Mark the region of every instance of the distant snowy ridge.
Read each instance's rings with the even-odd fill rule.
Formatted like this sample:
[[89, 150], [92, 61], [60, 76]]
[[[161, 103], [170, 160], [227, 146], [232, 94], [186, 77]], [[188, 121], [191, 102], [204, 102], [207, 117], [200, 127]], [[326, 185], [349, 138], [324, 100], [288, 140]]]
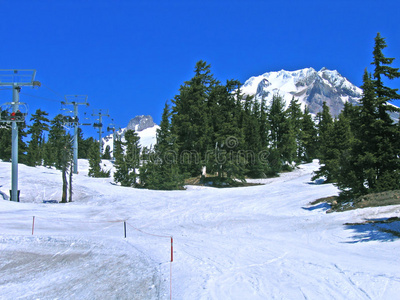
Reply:
[[[156, 134], [159, 127], [157, 124], [155, 124], [151, 116], [147, 115], [141, 115], [131, 119], [127, 126], [127, 127], [121, 129], [116, 132], [116, 135], [122, 137], [123, 141], [126, 130], [134, 130], [138, 135], [140, 139], [140, 144], [142, 148], [145, 147], [149, 148], [154, 146], [156, 143]], [[103, 152], [108, 144], [110, 147], [110, 151], [113, 151], [113, 134], [110, 134], [103, 138]]]
[[269, 105], [274, 94], [278, 94], [282, 96], [288, 106], [293, 97], [299, 100], [303, 109], [307, 105], [311, 113], [315, 114], [321, 111], [323, 102], [327, 103], [333, 115], [338, 115], [347, 101], [356, 105], [362, 96], [362, 90], [350, 82], [337, 71], [323, 68], [318, 72], [312, 68], [307, 68], [290, 72], [283, 70], [275, 72], [267, 72], [262, 75], [252, 77], [246, 81], [242, 87], [242, 92], [246, 95], [254, 95], [257, 100], [265, 99]]

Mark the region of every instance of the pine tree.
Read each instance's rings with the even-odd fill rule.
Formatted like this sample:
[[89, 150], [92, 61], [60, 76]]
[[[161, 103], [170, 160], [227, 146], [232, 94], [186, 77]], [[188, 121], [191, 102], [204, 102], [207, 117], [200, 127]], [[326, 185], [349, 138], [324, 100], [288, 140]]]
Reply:
[[180, 174], [178, 163], [178, 148], [176, 142], [175, 143], [176, 137], [171, 133], [170, 116], [170, 112], [169, 105], [166, 103], [164, 108], [160, 127], [157, 131], [157, 142], [152, 153], [148, 152], [146, 148], [143, 154], [143, 165], [140, 169], [140, 174], [141, 184], [146, 188], [160, 190], [168, 190], [183, 189], [184, 182], [184, 178], [182, 174]]
[[269, 111], [268, 118], [270, 129], [270, 140], [271, 144], [269, 157], [270, 165], [269, 176], [275, 176], [284, 168], [290, 168], [290, 166], [295, 157], [296, 149], [295, 138], [294, 134], [290, 129], [290, 123], [286, 117], [284, 100], [280, 95], [276, 94], [273, 97]]
[[382, 191], [400, 188], [400, 175], [399, 171], [400, 165], [399, 157], [400, 150], [398, 142], [400, 138], [398, 128], [394, 123], [390, 116], [390, 112], [399, 112], [399, 109], [389, 104], [389, 100], [400, 99], [400, 95], [397, 93], [399, 89], [393, 89], [384, 85], [383, 81], [383, 77], [392, 80], [400, 77], [400, 73], [398, 68], [390, 67], [395, 58], [386, 58], [382, 52], [382, 50], [387, 47], [385, 40], [378, 33], [375, 39], [375, 46], [373, 52], [373, 62], [370, 64], [374, 65], [373, 79], [372, 83], [374, 88], [378, 116], [374, 124], [376, 135], [381, 136], [377, 140], [376, 151], [374, 154], [377, 164], [375, 169], [376, 175], [376, 182], [369, 186], [371, 191]]
[[326, 148], [327, 140], [329, 140], [331, 136], [331, 129], [333, 125], [333, 121], [332, 117], [330, 113], [330, 110], [326, 103], [327, 102], [323, 102], [323, 107], [321, 112], [317, 114], [317, 126], [318, 138], [317, 142], [318, 148], [318, 159], [323, 160], [327, 150], [328, 151], [330, 150]]
[[104, 153], [102, 157], [104, 159], [111, 159], [111, 156], [110, 147], [108, 144], [105, 149]]
[[216, 82], [210, 70], [210, 65], [203, 61], [198, 61], [195, 67], [195, 74], [193, 78], [180, 87], [179, 95], [176, 95], [173, 101], [172, 116], [171, 121], [173, 134], [177, 136], [177, 143], [179, 147], [179, 157], [183, 158], [183, 162], [180, 166], [182, 171], [191, 175], [196, 176], [200, 174], [201, 166], [201, 162], [204, 161], [207, 150], [210, 144], [210, 131], [209, 124], [210, 124], [207, 106], [207, 102], [211, 91]]
[[243, 130], [244, 132], [244, 148], [247, 154], [246, 157], [246, 175], [253, 178], [262, 178], [267, 176], [265, 174], [267, 167], [266, 161], [261, 161], [259, 154], [263, 151], [262, 144], [263, 144], [261, 140], [262, 136], [261, 131], [263, 126], [261, 124], [261, 106], [259, 101], [253, 99], [252, 102], [251, 112], [247, 109], [244, 111], [246, 120]]
[[[348, 133], [350, 127], [352, 137], [346, 140], [347, 146], [343, 145], [341, 152], [347, 154], [340, 157], [337, 168], [327, 160], [325, 169], [331, 174], [331, 178], [336, 181], [337, 186], [341, 189], [341, 196], [353, 198], [364, 194], [396, 189], [400, 189], [400, 163], [399, 159], [400, 147], [399, 142], [400, 136], [398, 127], [391, 118], [390, 114], [399, 110], [387, 102], [396, 99], [400, 99], [397, 89], [386, 87], [383, 82], [383, 77], [390, 79], [400, 78], [399, 70], [390, 66], [394, 59], [385, 57], [382, 52], [386, 45], [385, 41], [378, 33], [375, 39], [375, 46], [373, 52], [373, 59], [374, 71], [372, 76], [365, 70], [363, 78], [363, 95], [360, 101], [360, 106], [355, 108], [347, 105], [341, 114], [348, 120], [347, 124], [342, 121], [342, 128]], [[339, 150], [338, 140], [331, 145], [335, 150]], [[335, 121], [335, 129], [339, 130], [337, 125]]]
[[48, 126], [49, 119], [45, 116], [48, 116], [48, 113], [39, 109], [37, 109], [30, 119], [33, 123], [29, 128], [27, 133], [31, 135], [31, 138], [28, 144], [27, 153], [27, 164], [31, 166], [41, 165], [43, 161], [44, 155], [44, 150], [43, 152], [45, 142], [44, 141], [44, 132], [49, 130], [49, 124]]
[[[134, 130], [127, 130], [125, 133], [125, 142], [116, 142], [115, 161], [115, 165], [116, 171], [114, 174], [114, 180], [119, 183], [123, 186], [131, 187], [135, 187], [139, 186], [137, 180], [139, 177], [135, 170], [140, 168], [140, 151], [139, 138], [137, 134]], [[125, 153], [123, 152], [123, 148], [125, 148]]]
[[7, 123], [0, 123], [0, 159], [4, 160], [5, 161], [9, 161], [11, 158], [11, 125]]
[[300, 148], [301, 142], [300, 143], [301, 137], [301, 128], [302, 122], [301, 124], [302, 114], [300, 104], [297, 99], [293, 97], [286, 111], [286, 114], [288, 119], [290, 131], [294, 138], [295, 148], [295, 153], [294, 160], [297, 164], [301, 162], [301, 146]]
[[[230, 181], [234, 178], [244, 181], [245, 169], [245, 159], [241, 152], [244, 148], [243, 124], [241, 124], [240, 118], [244, 118], [240, 100], [242, 96], [239, 89], [240, 83], [235, 80], [228, 80], [225, 86], [218, 84], [211, 93], [210, 98], [215, 98], [215, 108], [211, 114], [211, 118], [216, 121], [213, 128], [214, 133], [209, 154], [209, 161], [207, 167], [212, 173], [216, 172], [220, 178], [225, 177]], [[246, 114], [250, 117], [251, 111], [251, 103]], [[250, 98], [246, 102], [252, 103]]]
[[89, 169], [88, 176], [91, 177], [98, 177], [96, 178], [105, 177], [109, 177], [110, 175], [110, 171], [108, 171], [102, 170], [101, 165], [101, 158], [99, 150], [99, 146], [98, 143], [93, 143], [91, 146], [89, 153]]
[[44, 165], [49, 166], [49, 167], [54, 166], [58, 169], [61, 169], [61, 162], [63, 159], [63, 153], [62, 149], [64, 148], [67, 141], [71, 140], [71, 135], [67, 134], [63, 126], [64, 116], [60, 114], [56, 116], [51, 120], [51, 124], [48, 137], [48, 140], [45, 146], [45, 150], [46, 154], [44, 157]]
[[334, 122], [326, 128], [326, 136], [323, 140], [323, 146], [322, 144], [323, 153], [320, 158], [320, 166], [319, 170], [315, 172], [315, 175], [312, 179], [314, 180], [321, 177], [325, 177], [327, 182], [334, 183], [343, 187], [340, 183], [343, 182], [354, 182], [354, 172], [350, 171], [352, 164], [353, 166], [351, 153], [354, 145], [354, 136], [351, 128], [350, 121], [346, 113], [342, 112]]
[[300, 157], [303, 162], [310, 162], [317, 157], [317, 131], [315, 127], [315, 124], [309, 111], [308, 107], [305, 107], [302, 118], [301, 127], [300, 151]]

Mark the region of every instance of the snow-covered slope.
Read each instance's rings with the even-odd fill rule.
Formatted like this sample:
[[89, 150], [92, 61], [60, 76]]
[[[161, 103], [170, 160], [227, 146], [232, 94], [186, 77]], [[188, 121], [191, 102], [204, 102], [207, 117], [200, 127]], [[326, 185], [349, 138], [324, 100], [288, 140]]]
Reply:
[[349, 101], [356, 104], [362, 95], [362, 90], [351, 83], [344, 77], [335, 70], [322, 69], [318, 72], [312, 68], [307, 68], [296, 71], [288, 71], [282, 70], [278, 72], [269, 72], [259, 76], [252, 77], [246, 81], [242, 87], [242, 93], [249, 95], [255, 95], [258, 100], [264, 98], [270, 103], [274, 94], [278, 94], [282, 96], [287, 105], [293, 97], [299, 100], [303, 108], [307, 104], [312, 114], [321, 111], [324, 100], [330, 108], [332, 114], [337, 115], [341, 110], [345, 102]]
[[[140, 139], [140, 146], [149, 148], [152, 147], [156, 144], [156, 136], [157, 130], [159, 126], [153, 122], [152, 116], [137, 116], [130, 121], [127, 127], [119, 130], [116, 134], [124, 140], [124, 135], [127, 130], [135, 130], [138, 135]], [[105, 150], [106, 146], [110, 146], [110, 150], [113, 151], [113, 133], [103, 138], [103, 150]]]
[[[242, 188], [217, 189], [191, 186], [185, 191], [153, 191], [114, 186], [111, 179], [96, 179], [87, 177], [87, 160], [79, 160], [79, 175], [74, 175], [74, 202], [67, 204], [42, 204], [44, 199], [60, 199], [62, 178], [59, 171], [42, 167], [19, 166], [20, 174], [21, 203], [0, 200], [0, 299], [170, 299], [170, 291], [174, 299], [397, 299], [400, 288], [399, 250], [400, 240], [376, 225], [344, 226], [344, 222], [358, 222], [364, 220], [400, 216], [400, 206], [361, 209], [340, 213], [325, 214], [326, 205], [308, 206], [310, 201], [337, 193], [337, 189], [330, 184], [318, 185], [309, 183], [313, 170], [318, 168], [317, 162], [301, 166], [300, 169], [277, 178], [261, 180], [265, 185]], [[0, 162], [0, 190], [6, 193], [10, 187], [10, 163]], [[388, 229], [400, 231], [398, 222], [393, 222]], [[173, 236], [173, 262], [171, 263], [171, 236]], [[123, 221], [126, 221], [127, 235], [125, 239]], [[33, 215], [35, 219], [32, 235]], [[112, 164], [105, 161], [108, 168]]]

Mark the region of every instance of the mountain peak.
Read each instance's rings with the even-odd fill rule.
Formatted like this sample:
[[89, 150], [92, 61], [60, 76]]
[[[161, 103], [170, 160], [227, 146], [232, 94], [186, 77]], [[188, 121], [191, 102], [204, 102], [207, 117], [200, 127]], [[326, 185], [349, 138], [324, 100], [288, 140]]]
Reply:
[[142, 131], [148, 128], [153, 127], [156, 125], [153, 120], [153, 118], [149, 115], [139, 115], [132, 119], [131, 119], [126, 128], [128, 130]]
[[362, 95], [362, 90], [351, 83], [336, 70], [330, 70], [324, 67], [317, 72], [313, 67], [292, 71], [288, 71], [284, 70], [269, 72], [259, 76], [255, 76], [246, 81], [242, 87], [242, 92], [247, 95], [254, 95], [257, 100], [265, 99], [267, 103], [271, 101], [274, 94], [279, 93], [283, 98], [288, 106], [292, 98], [298, 99], [302, 107], [308, 106], [311, 113], [315, 114], [321, 111], [323, 102], [327, 103], [333, 115], [338, 115], [346, 102], [357, 103]]

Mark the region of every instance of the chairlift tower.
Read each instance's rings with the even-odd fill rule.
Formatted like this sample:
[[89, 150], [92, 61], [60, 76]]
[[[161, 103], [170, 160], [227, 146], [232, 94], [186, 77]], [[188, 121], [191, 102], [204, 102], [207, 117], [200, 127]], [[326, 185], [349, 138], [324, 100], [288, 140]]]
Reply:
[[10, 114], [9, 116], [7, 110], [2, 110], [0, 118], [0, 122], [10, 122], [12, 125], [12, 152], [11, 158], [12, 162], [11, 183], [11, 201], [19, 202], [18, 179], [18, 122], [24, 122], [27, 112], [23, 113], [20, 112], [19, 107], [22, 103], [19, 102], [19, 94], [22, 86], [40, 87], [41, 85], [40, 81], [35, 81], [36, 70], [26, 69], [17, 70], [15, 69], [2, 69], [0, 72], [0, 86], [12, 86], [12, 102], [5, 104], [10, 106]]
[[109, 124], [107, 128], [108, 133], [109, 132], [112, 132], [113, 134], [113, 146], [112, 155], [112, 159], [115, 159], [114, 153], [115, 147], [116, 135], [116, 131], [115, 126], [113, 122], [114, 121], [112, 118], [112, 123]]
[[99, 138], [99, 146], [100, 156], [102, 156], [103, 152], [103, 148], [102, 135], [103, 131], [102, 130], [103, 125], [102, 120], [102, 116], [109, 117], [108, 111], [108, 109], [106, 113], [102, 113], [101, 108], [98, 113], [93, 112], [92, 116], [98, 116], [98, 118], [96, 119], [98, 122], [99, 123], [94, 123], [93, 126], [94, 128], [98, 128]]
[[79, 125], [85, 125], [83, 124], [79, 124], [78, 113], [78, 106], [80, 105], [84, 105], [89, 106], [89, 103], [87, 101], [88, 96], [86, 95], [67, 95], [64, 97], [66, 101], [64, 101], [60, 102], [64, 105], [71, 105], [75, 106], [73, 111], [74, 117], [69, 120], [65, 120], [69, 123], [74, 126], [73, 147], [73, 161], [74, 159], [73, 172], [74, 174], [78, 174], [78, 129]]

